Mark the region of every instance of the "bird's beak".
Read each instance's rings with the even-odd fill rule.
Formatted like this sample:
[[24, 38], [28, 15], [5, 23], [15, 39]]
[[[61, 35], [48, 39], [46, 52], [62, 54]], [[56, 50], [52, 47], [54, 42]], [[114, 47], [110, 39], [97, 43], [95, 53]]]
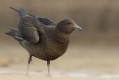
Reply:
[[79, 31], [82, 31], [82, 28], [80, 26], [76, 25], [75, 24], [75, 29]]

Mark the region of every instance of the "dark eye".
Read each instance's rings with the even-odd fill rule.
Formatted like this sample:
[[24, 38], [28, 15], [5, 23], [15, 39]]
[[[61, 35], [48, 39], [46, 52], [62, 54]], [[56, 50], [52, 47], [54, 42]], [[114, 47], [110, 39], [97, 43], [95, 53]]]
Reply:
[[66, 22], [67, 25], [68, 23], [68, 25], [73, 23], [69, 22]]

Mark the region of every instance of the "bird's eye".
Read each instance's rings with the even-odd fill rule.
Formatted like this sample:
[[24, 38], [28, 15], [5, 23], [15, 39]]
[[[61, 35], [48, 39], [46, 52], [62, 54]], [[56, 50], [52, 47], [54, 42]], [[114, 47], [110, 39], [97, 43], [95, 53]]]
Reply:
[[66, 22], [67, 25], [68, 23], [68, 25], [73, 23], [69, 22]]

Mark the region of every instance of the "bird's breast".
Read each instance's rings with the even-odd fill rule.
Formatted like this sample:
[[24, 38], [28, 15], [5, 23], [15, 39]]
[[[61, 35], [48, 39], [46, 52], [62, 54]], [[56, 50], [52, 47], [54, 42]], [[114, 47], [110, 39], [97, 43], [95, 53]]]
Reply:
[[69, 45], [62, 46], [64, 45], [59, 45], [51, 43], [44, 44], [40, 43], [42, 44], [31, 44], [27, 42], [22, 42], [22, 46], [29, 52], [29, 54], [43, 60], [52, 60], [56, 59], [62, 55], [64, 54], [67, 49], [67, 46]]

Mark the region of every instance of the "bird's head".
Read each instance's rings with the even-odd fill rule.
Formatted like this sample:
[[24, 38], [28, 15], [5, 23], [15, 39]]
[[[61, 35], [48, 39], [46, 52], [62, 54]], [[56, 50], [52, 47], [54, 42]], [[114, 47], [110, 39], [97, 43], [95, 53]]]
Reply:
[[62, 32], [68, 34], [72, 33], [74, 31], [72, 30], [77, 30], [81, 31], [82, 29], [80, 26], [76, 25], [76, 23], [71, 19], [65, 19], [61, 21], [57, 24], [57, 29]]

